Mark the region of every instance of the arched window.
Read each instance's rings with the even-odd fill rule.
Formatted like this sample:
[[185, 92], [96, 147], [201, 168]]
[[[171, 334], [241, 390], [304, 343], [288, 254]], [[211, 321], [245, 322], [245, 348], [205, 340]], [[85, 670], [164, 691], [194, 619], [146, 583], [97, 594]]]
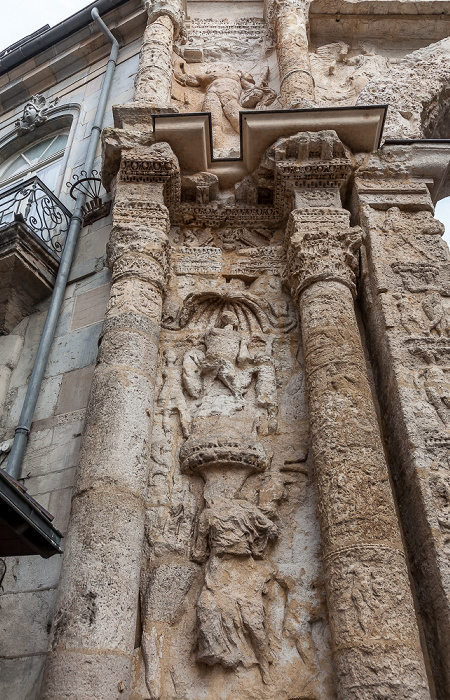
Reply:
[[54, 134], [34, 143], [26, 148], [19, 154], [12, 156], [2, 167], [0, 173], [0, 187], [3, 191], [8, 187], [37, 175], [52, 192], [56, 185], [64, 152], [68, 139], [68, 131]]

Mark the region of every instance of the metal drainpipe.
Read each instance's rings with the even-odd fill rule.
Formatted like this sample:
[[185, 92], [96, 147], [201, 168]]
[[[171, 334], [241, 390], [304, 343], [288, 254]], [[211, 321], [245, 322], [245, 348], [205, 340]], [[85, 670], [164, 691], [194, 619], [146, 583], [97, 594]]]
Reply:
[[[44, 327], [18, 425], [15, 431], [14, 441], [9, 455], [6, 471], [16, 480], [19, 476], [34, 413], [52, 344], [66, 288], [80, 229], [82, 224], [82, 208], [86, 195], [80, 194], [77, 198], [74, 211], [66, 238], [61, 260]], [[91, 12], [92, 19], [106, 37], [112, 46], [103, 82], [96, 114], [92, 128], [84, 168], [90, 178], [101, 131], [107, 102], [119, 51], [119, 44], [100, 17], [97, 8], [94, 7]]]

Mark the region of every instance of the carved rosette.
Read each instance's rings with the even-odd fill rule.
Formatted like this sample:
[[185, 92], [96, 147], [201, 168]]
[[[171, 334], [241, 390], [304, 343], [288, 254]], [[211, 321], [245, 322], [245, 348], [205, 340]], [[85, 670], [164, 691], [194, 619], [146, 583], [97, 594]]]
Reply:
[[356, 277], [358, 266], [357, 252], [362, 242], [361, 228], [351, 228], [349, 224], [350, 214], [346, 210], [329, 208], [312, 208], [303, 210], [296, 210], [291, 213], [286, 233], [285, 244], [287, 256], [287, 262], [285, 275], [290, 285], [293, 298], [298, 300], [302, 291], [314, 282], [324, 280], [332, 280], [340, 282], [349, 288], [354, 296], [356, 295]]

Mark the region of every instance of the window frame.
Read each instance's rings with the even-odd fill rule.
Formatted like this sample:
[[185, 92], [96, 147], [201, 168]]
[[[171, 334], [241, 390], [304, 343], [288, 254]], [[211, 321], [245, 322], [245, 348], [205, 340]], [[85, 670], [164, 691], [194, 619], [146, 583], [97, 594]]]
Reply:
[[[39, 171], [51, 164], [59, 160], [63, 161], [65, 152], [69, 144], [70, 136], [70, 130], [66, 127], [33, 142], [29, 144], [24, 148], [12, 155], [1, 165], [0, 174], [0, 190], [3, 191], [10, 187], [34, 176], [39, 177]], [[37, 163], [31, 164], [25, 153], [43, 141], [49, 140], [50, 141], [40, 157], [42, 158], [58, 137], [64, 134], [68, 137], [64, 147], [47, 158], [43, 160], [38, 159]], [[22, 158], [29, 163], [28, 167], [15, 173], [7, 179], [3, 180], [3, 174], [18, 158]], [[62, 173], [58, 172], [58, 177]]]

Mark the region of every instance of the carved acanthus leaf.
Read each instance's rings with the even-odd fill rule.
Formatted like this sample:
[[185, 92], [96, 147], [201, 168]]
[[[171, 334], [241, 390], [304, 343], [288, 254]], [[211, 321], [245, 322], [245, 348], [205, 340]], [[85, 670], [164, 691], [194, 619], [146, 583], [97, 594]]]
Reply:
[[362, 233], [359, 227], [350, 228], [350, 214], [344, 209], [323, 209], [313, 208], [309, 210], [296, 210], [291, 213], [286, 234], [285, 245], [287, 252], [286, 278], [290, 286], [294, 299], [298, 298], [302, 290], [314, 282], [324, 280], [336, 280], [346, 285], [356, 295], [356, 274], [358, 267], [358, 259], [356, 253], [362, 243]]

